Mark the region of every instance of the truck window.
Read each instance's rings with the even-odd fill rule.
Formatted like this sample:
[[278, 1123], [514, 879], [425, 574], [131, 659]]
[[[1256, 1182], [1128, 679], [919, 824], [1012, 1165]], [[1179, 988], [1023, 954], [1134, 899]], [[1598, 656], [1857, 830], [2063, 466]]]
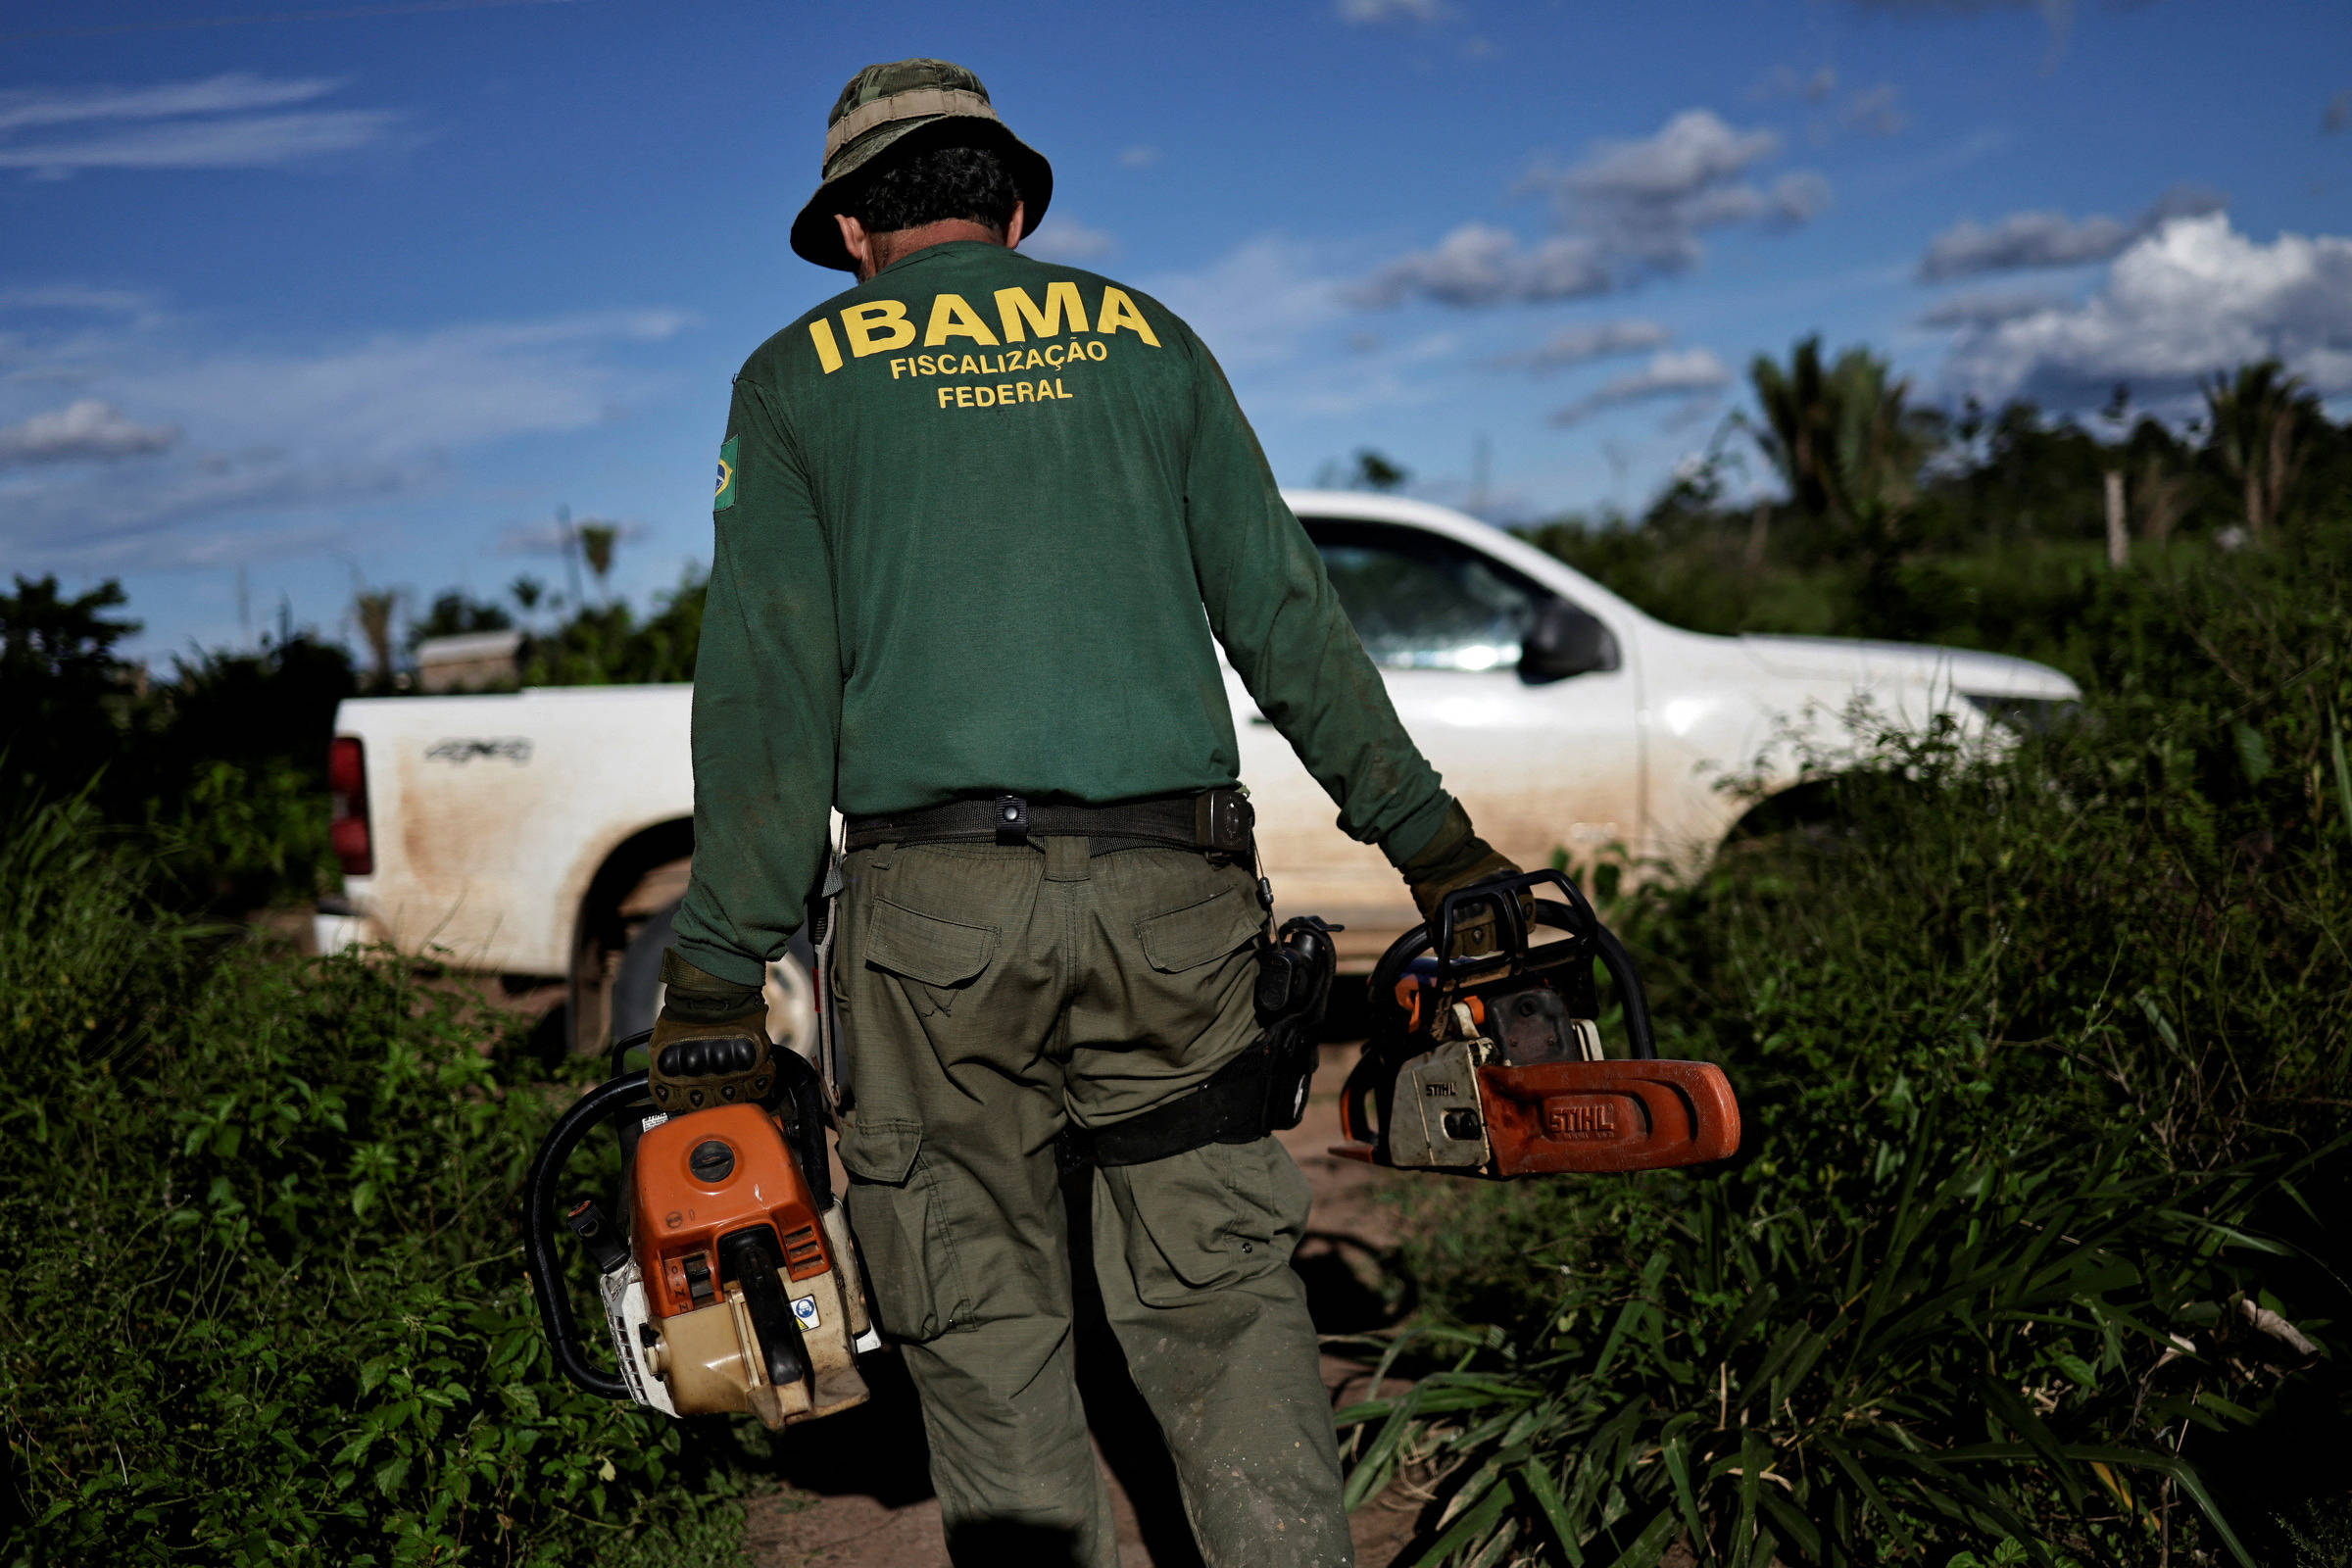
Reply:
[[1409, 527], [1343, 519], [1305, 518], [1303, 524], [1320, 553], [1339, 598], [1375, 664], [1387, 668], [1507, 670], [1518, 665], [1525, 636], [1548, 592], [1465, 544]]

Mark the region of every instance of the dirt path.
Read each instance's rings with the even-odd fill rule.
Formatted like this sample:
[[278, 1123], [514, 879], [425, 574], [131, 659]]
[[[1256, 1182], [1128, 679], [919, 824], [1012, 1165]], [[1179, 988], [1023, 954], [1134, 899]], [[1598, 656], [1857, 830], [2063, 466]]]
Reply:
[[[923, 1435], [912, 1392], [889, 1358], [868, 1358], [875, 1397], [868, 1407], [789, 1433], [780, 1469], [786, 1489], [752, 1506], [747, 1560], [767, 1568], [947, 1568], [938, 1509], [928, 1485]], [[1328, 1048], [1302, 1126], [1282, 1136], [1316, 1195], [1310, 1229], [1296, 1257], [1319, 1328], [1326, 1334], [1350, 1334], [1380, 1325], [1388, 1312], [1379, 1286], [1381, 1260], [1395, 1239], [1396, 1210], [1376, 1196], [1396, 1174], [1331, 1157], [1324, 1151], [1339, 1140], [1336, 1090], [1356, 1053], [1350, 1048]], [[1152, 1418], [1128, 1383], [1106, 1335], [1091, 1347], [1082, 1339], [1081, 1375], [1097, 1439], [1110, 1476], [1123, 1568], [1199, 1568]], [[1409, 1538], [1417, 1504], [1381, 1497], [1358, 1511], [1352, 1522], [1359, 1568], [1388, 1568]], [[1364, 1396], [1366, 1367], [1326, 1353], [1323, 1372], [1337, 1403]]]

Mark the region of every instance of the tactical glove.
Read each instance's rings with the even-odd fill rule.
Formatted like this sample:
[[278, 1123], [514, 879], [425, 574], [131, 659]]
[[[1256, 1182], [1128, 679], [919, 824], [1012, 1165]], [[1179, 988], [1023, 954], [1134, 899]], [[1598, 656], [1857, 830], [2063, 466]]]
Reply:
[[[1475, 885], [1520, 874], [1520, 868], [1476, 834], [1466, 813], [1458, 803], [1451, 803], [1446, 818], [1428, 844], [1399, 867], [1424, 920], [1433, 922], [1446, 896]], [[1495, 950], [1492, 911], [1468, 912], [1456, 927], [1452, 957]], [[1521, 895], [1522, 913], [1532, 916], [1532, 901]]]
[[766, 1003], [760, 989], [724, 981], [686, 961], [674, 950], [664, 954], [662, 975], [667, 994], [652, 1034], [650, 1089], [659, 1109], [675, 1114], [724, 1103], [766, 1100], [775, 1082], [771, 1044], [766, 1031]]

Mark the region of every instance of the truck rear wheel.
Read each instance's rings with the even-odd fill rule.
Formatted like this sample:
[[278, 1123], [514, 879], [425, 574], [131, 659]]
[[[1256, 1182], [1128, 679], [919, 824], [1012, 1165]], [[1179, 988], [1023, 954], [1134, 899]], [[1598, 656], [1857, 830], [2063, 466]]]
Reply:
[[[651, 915], [631, 937], [620, 957], [612, 985], [610, 1040], [618, 1040], [652, 1027], [665, 992], [660, 977], [662, 954], [674, 943], [673, 919], [679, 906], [674, 902]], [[772, 1043], [813, 1060], [815, 1046], [814, 957], [805, 932], [796, 933], [784, 956], [769, 964], [765, 989], [768, 1005], [767, 1029]]]
[[[670, 924], [678, 908], [674, 902], [642, 924], [621, 954], [621, 964], [612, 979], [612, 1039], [626, 1039], [639, 1030], [652, 1030], [655, 1015], [661, 1012], [661, 957], [675, 940]], [[816, 961], [806, 931], [794, 931], [792, 946], [766, 969], [766, 1036], [778, 1046], [814, 1060], [816, 1048]]]

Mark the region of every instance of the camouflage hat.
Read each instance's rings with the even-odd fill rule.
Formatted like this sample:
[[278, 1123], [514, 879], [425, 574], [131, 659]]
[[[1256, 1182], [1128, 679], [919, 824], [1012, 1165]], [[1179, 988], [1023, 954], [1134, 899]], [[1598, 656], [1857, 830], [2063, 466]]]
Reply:
[[977, 75], [946, 61], [919, 58], [866, 67], [844, 87], [829, 116], [819, 186], [793, 223], [790, 243], [797, 254], [816, 265], [855, 271], [855, 264], [843, 245], [834, 220], [848, 184], [890, 150], [906, 153], [957, 142], [989, 147], [1004, 156], [1025, 210], [1025, 232], [1035, 232], [1052, 196], [1053, 176], [1049, 161], [1012, 135], [999, 119]]

